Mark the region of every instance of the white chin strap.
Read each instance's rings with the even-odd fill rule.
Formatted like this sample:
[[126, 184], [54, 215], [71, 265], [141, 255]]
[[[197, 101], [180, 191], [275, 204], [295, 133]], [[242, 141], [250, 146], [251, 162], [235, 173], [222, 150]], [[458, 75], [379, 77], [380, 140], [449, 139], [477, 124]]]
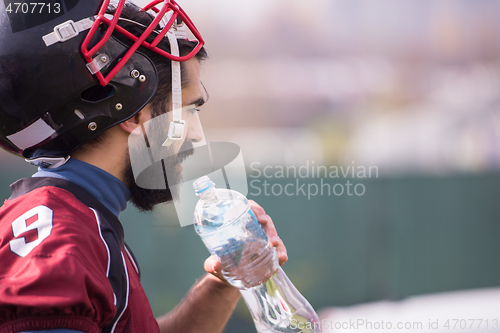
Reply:
[[[162, 145], [165, 146], [170, 146], [174, 141], [178, 141], [183, 138], [185, 129], [185, 121], [182, 120], [182, 99], [181, 76], [180, 62], [176, 61], [171, 61], [172, 73], [172, 103], [173, 121], [170, 122], [168, 133], [168, 137]], [[172, 55], [179, 56], [179, 49], [177, 41], [177, 38], [183, 38], [182, 34], [179, 30], [179, 36], [177, 36], [177, 31], [173, 32], [170, 30], [167, 34], [169, 41]]]

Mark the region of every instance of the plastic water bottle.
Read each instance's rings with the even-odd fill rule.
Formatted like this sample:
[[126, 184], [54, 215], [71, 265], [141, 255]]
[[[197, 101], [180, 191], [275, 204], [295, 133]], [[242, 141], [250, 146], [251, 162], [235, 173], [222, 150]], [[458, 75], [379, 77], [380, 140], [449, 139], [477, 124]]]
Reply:
[[194, 217], [194, 225], [197, 232], [201, 237], [211, 254], [216, 256], [221, 263], [223, 275], [228, 282], [239, 289], [250, 311], [258, 332], [321, 332], [321, 326], [318, 316], [312, 307], [293, 285], [279, 265], [276, 248], [269, 245], [267, 237], [253, 213], [245, 196], [238, 192], [226, 189], [216, 189], [213, 182], [205, 175], [193, 183], [196, 194], [201, 198], [196, 206]]

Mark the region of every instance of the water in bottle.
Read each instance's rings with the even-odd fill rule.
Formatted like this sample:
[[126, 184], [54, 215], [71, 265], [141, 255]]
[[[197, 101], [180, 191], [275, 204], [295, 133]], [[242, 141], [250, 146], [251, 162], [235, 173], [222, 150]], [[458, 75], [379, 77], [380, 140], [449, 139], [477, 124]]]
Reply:
[[215, 255], [221, 263], [223, 276], [232, 285], [239, 288], [252, 316], [258, 332], [321, 332], [320, 322], [313, 308], [294, 286], [279, 265], [276, 249], [269, 245], [267, 237], [253, 213], [245, 196], [238, 192], [226, 189], [216, 189], [209, 177], [205, 176], [194, 182], [193, 186], [200, 199], [196, 206], [194, 221], [195, 229], [201, 237], [211, 254]]

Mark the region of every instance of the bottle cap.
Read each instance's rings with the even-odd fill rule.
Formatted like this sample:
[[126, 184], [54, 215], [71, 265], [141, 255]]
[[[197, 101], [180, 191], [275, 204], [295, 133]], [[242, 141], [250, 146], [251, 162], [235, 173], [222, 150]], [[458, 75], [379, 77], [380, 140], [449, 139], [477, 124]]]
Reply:
[[204, 192], [215, 185], [213, 181], [212, 182], [208, 176], [203, 176], [195, 181], [193, 184], [196, 194], [200, 194]]

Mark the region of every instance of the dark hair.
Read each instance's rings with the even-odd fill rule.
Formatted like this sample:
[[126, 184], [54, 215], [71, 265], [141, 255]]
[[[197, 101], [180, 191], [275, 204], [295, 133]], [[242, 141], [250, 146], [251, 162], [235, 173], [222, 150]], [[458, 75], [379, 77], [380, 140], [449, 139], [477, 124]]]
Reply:
[[[138, 50], [150, 58], [154, 63], [158, 73], [158, 84], [156, 92], [153, 96], [149, 103], [151, 104], [153, 117], [162, 114], [168, 109], [167, 104], [170, 99], [172, 89], [171, 62], [170, 60], [144, 47], [140, 47]], [[148, 27], [155, 18], [136, 5], [130, 2], [126, 2], [120, 17], [139, 23], [144, 26]], [[198, 42], [179, 39], [178, 42], [180, 56], [188, 55], [196, 46]], [[119, 25], [126, 29], [134, 35], [139, 36], [144, 32], [145, 28], [139, 25], [122, 20], [120, 20]], [[167, 38], [163, 38], [164, 39], [156, 46], [170, 53], [170, 45]], [[181, 62], [182, 87], [185, 87], [188, 83], [186, 70], [184, 64]], [[200, 61], [205, 60], [208, 56], [205, 49], [201, 48], [195, 56]], [[128, 45], [132, 45], [132, 41], [116, 31], [115, 37]], [[157, 36], [154, 32], [145, 41], [151, 42]], [[116, 8], [110, 7], [108, 13], [113, 14]], [[155, 29], [160, 30], [159, 26]]]

